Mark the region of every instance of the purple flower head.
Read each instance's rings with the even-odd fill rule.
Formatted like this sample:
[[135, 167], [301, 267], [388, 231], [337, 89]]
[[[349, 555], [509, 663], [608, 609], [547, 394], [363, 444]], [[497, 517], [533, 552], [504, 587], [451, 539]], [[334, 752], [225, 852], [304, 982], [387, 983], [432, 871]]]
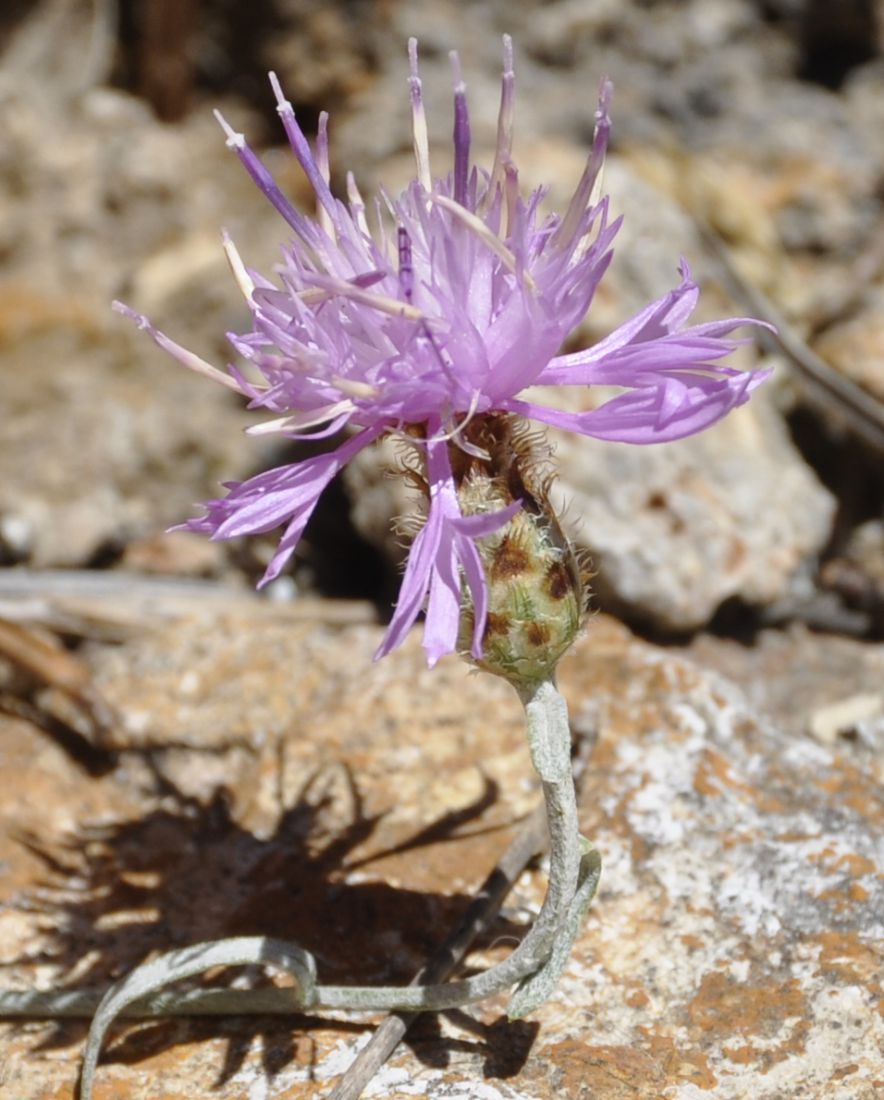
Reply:
[[[220, 118], [230, 146], [291, 231], [272, 281], [246, 268], [228, 238], [224, 247], [252, 314], [252, 330], [229, 338], [244, 365], [224, 373], [177, 345], [141, 316], [116, 303], [181, 363], [239, 392], [274, 417], [251, 431], [275, 431], [293, 439], [347, 436], [337, 449], [228, 485], [226, 497], [208, 503], [206, 515], [185, 525], [219, 539], [286, 527], [261, 584], [276, 577], [291, 556], [323, 489], [354, 455], [386, 433], [406, 432], [424, 450], [430, 501], [424, 526], [411, 547], [397, 606], [377, 657], [397, 647], [426, 605], [424, 643], [430, 663], [456, 648], [463, 585], [474, 607], [472, 654], [480, 656], [488, 593], [475, 541], [500, 530], [519, 506], [464, 516], [452, 470], [450, 448], [471, 448], [462, 430], [475, 417], [494, 412], [512, 413], [598, 438], [631, 443], [661, 443], [701, 431], [745, 401], [767, 372], [745, 372], [720, 363], [738, 343], [725, 338], [746, 319], [687, 326], [699, 294], [683, 262], [681, 284], [589, 350], [556, 355], [586, 312], [610, 260], [619, 220], [610, 220], [608, 199], [596, 193], [610, 129], [611, 83], [602, 82], [592, 149], [570, 204], [563, 215], [541, 215], [542, 188], [523, 198], [511, 154], [514, 96], [511, 41], [506, 37], [497, 144], [490, 171], [470, 164], [470, 130], [465, 91], [455, 54], [453, 169], [444, 180], [432, 180], [415, 40], [409, 42], [411, 103], [417, 176], [397, 199], [382, 192], [369, 212], [351, 174], [345, 203], [329, 189], [327, 118], [323, 114], [312, 151], [273, 73], [270, 78], [286, 135], [318, 201], [315, 220], [294, 209], [248, 144]], [[624, 391], [590, 412], [561, 412], [520, 395], [532, 385], [589, 386], [597, 382]]]

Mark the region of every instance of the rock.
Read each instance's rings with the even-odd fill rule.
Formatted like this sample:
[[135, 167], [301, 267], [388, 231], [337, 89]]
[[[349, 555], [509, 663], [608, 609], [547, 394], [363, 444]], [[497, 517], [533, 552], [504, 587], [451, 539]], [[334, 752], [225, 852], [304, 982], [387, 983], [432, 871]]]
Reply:
[[842, 554], [828, 561], [820, 574], [823, 586], [841, 594], [850, 607], [859, 609], [869, 616], [872, 630], [884, 622], [884, 519], [866, 521], [855, 528], [848, 540]]
[[269, 449], [242, 435], [251, 418], [231, 401], [228, 394], [171, 363], [133, 326], [112, 335], [106, 328], [102, 340], [58, 323], [0, 350], [0, 366], [6, 414], [0, 422], [0, 451], [5, 475], [0, 482], [0, 512], [6, 528], [18, 532], [16, 558], [40, 566], [75, 566], [89, 563], [105, 552], [112, 556], [130, 539], [154, 535], [198, 512], [195, 503], [218, 494], [219, 482], [248, 471]]
[[[165, 947], [235, 932], [268, 932], [298, 939], [316, 952], [324, 980], [379, 982], [406, 979], [444, 936], [506, 844], [513, 821], [537, 799], [515, 697], [502, 682], [471, 674], [456, 658], [426, 671], [416, 633], [400, 652], [372, 666], [378, 627], [280, 626], [242, 614], [177, 623], [114, 648], [94, 645], [88, 653], [98, 687], [125, 716], [129, 743], [115, 772], [92, 780], [44, 734], [16, 718], [0, 724], [0, 752], [7, 793], [2, 808], [4, 985], [99, 984]], [[588, 1088], [606, 1096], [780, 1100], [873, 1100], [881, 1086], [880, 972], [884, 891], [881, 794], [849, 742], [835, 750], [781, 730], [755, 712], [738, 686], [672, 653], [634, 640], [623, 628], [599, 616], [561, 670], [576, 729], [597, 738], [581, 800], [582, 826], [606, 859], [602, 889], [557, 994], [533, 1019], [504, 1023], [502, 999], [470, 1012], [422, 1021], [378, 1076], [369, 1095], [481, 1095], [495, 1100], [579, 1096]], [[307, 1098], [343, 1071], [372, 1023], [371, 1020], [182, 1022], [125, 1027], [99, 1069], [98, 1092], [130, 1099], [167, 1094]], [[4, 1087], [18, 1100], [70, 1095], [83, 1031], [32, 1022], [2, 1027]], [[514, 909], [472, 959], [481, 966], [502, 955], [501, 937], [519, 933]], [[544, 874], [535, 870], [520, 881], [509, 903], [535, 907], [543, 895]]]
[[0, 157], [0, 200], [5, 274], [0, 301], [0, 376], [5, 414], [0, 423], [0, 497], [1, 557], [38, 565], [81, 565], [120, 550], [129, 538], [149, 536], [193, 514], [195, 502], [218, 494], [220, 481], [249, 475], [270, 449], [241, 435], [251, 418], [222, 391], [175, 365], [129, 322], [111, 313], [111, 299], [122, 296], [181, 342], [223, 365], [229, 354], [223, 331], [240, 324], [245, 310], [225, 262], [218, 231], [222, 221], [248, 232], [250, 260], [276, 255], [279, 219], [247, 180], [207, 110], [177, 130], [159, 125], [137, 101], [106, 89], [93, 89], [70, 101], [50, 84], [22, 75], [20, 82], [0, 79], [0, 121], [7, 139]]
[[871, 693], [847, 696], [812, 713], [810, 724], [810, 731], [817, 740], [830, 744], [836, 742], [839, 737], [857, 737], [861, 729], [875, 729], [879, 726], [884, 729], [881, 721], [884, 717], [884, 695]]
[[879, 711], [884, 702], [880, 687], [884, 680], [884, 646], [869, 645], [855, 639], [811, 631], [797, 623], [787, 630], [764, 630], [748, 645], [704, 634], [693, 640], [685, 652], [705, 667], [716, 670], [738, 684], [753, 707], [771, 718], [778, 727], [796, 738], [809, 734], [825, 741], [835, 733], [834, 745], [884, 786], [884, 728]]
[[884, 402], [884, 281], [867, 288], [858, 311], [852, 316], [832, 325], [815, 342], [815, 350], [842, 374]]
[[[307, 107], [314, 111], [329, 110], [369, 84], [371, 70], [379, 44], [388, 36], [388, 12], [373, 0], [355, 7], [326, 3], [321, 0], [277, 0], [276, 33], [268, 33], [269, 23], [254, 29], [265, 32], [260, 69], [277, 71], [286, 88], [286, 93], [299, 109]], [[234, 44], [232, 62], [236, 69], [236, 48]], [[280, 26], [284, 26], [288, 33], [280, 33]]]
[[592, 583], [600, 605], [668, 631], [692, 630], [706, 623], [724, 601], [735, 597], [751, 605], [766, 605], [784, 598], [828, 540], [835, 502], [796, 453], [779, 418], [762, 393], [754, 396], [751, 406], [738, 411], [706, 433], [674, 443], [645, 447], [630, 447], [552, 432], [560, 474], [553, 496], [575, 541], [589, 552], [597, 574]]

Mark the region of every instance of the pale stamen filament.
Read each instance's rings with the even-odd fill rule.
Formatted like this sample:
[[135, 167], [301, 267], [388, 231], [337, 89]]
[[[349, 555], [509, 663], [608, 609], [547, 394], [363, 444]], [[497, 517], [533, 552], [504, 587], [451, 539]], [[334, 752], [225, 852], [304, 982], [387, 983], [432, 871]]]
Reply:
[[537, 289], [535, 281], [528, 271], [518, 265], [514, 255], [497, 235], [475, 214], [446, 196], [440, 195], [431, 195], [429, 200], [450, 212], [457, 218], [487, 246], [501, 261], [508, 270], [519, 278], [527, 289], [534, 293]]
[[332, 384], [338, 388], [341, 392], [348, 394], [352, 397], [359, 398], [373, 399], [379, 397], [380, 391], [377, 387], [365, 382], [349, 379], [342, 376], [333, 376], [331, 380]]
[[472, 443], [463, 437], [462, 433], [476, 415], [481, 395], [480, 390], [475, 390], [470, 405], [463, 419], [455, 425], [446, 438], [455, 442], [461, 450], [480, 460], [490, 462], [491, 456], [486, 450]]
[[480, 208], [481, 212], [485, 211], [493, 200], [497, 189], [502, 183], [506, 167], [510, 163], [512, 154], [512, 140], [514, 125], [515, 85], [512, 40], [509, 35], [503, 35], [504, 55], [501, 94], [497, 128], [497, 141], [494, 160], [488, 186]]
[[[328, 112], [322, 111], [319, 115], [318, 121], [315, 158], [317, 167], [320, 175], [328, 186], [330, 182], [330, 172], [328, 130]], [[329, 214], [322, 202], [317, 197], [316, 210], [317, 220], [328, 235], [333, 240], [337, 239], [335, 227]]]
[[596, 112], [593, 144], [582, 175], [568, 208], [551, 241], [556, 246], [565, 247], [573, 238], [582, 215], [596, 196], [601, 194], [601, 178], [610, 128], [609, 109], [612, 87], [609, 81], [604, 81], [601, 89], [599, 106]]
[[428, 192], [432, 190], [432, 179], [430, 169], [429, 146], [426, 117], [422, 95], [422, 86], [418, 73], [417, 39], [412, 37], [408, 43], [410, 72], [409, 83], [412, 112], [413, 143], [418, 178], [423, 188]]
[[489, 454], [484, 450], [474, 445], [462, 438], [462, 433], [477, 413], [479, 403], [482, 396], [481, 391], [477, 389], [474, 392], [468, 409], [460, 422], [454, 424], [449, 430], [437, 434], [426, 440], [410, 440], [419, 444], [438, 443], [453, 441], [457, 443], [460, 449], [473, 456], [486, 461], [490, 460]]
[[222, 245], [228, 262], [237, 284], [247, 303], [251, 305], [255, 286], [246, 269], [238, 250], [226, 230], [222, 230]]
[[219, 110], [215, 109], [213, 115], [225, 133], [226, 143], [229, 148], [236, 149], [240, 149], [244, 147], [245, 143], [245, 137], [243, 133], [235, 131], [230, 125]]
[[247, 428], [246, 435], [261, 436], [278, 432], [293, 431], [299, 431], [317, 426], [328, 422], [340, 415], [354, 411], [355, 407], [350, 399], [346, 399], [318, 410], [301, 414], [291, 414]]
[[352, 216], [358, 227], [365, 236], [370, 239], [371, 235], [365, 212], [365, 204], [352, 172], [348, 172], [346, 178], [346, 188]]
[[504, 195], [505, 199], [505, 215], [504, 234], [509, 235], [513, 230], [520, 196], [519, 192], [518, 173], [514, 164], [510, 162], [505, 167]]
[[144, 315], [140, 314], [118, 301], [114, 301], [111, 308], [133, 320], [138, 328], [149, 333], [154, 342], [189, 370], [207, 377], [238, 393], [243, 393], [241, 386], [235, 379], [172, 340], [154, 326]]
[[298, 292], [298, 296], [304, 304], [312, 305], [338, 297], [343, 297], [392, 316], [415, 322], [427, 321], [422, 311], [402, 300], [372, 293], [345, 280], [340, 280], [329, 277], [323, 280], [326, 285], [311, 288]]

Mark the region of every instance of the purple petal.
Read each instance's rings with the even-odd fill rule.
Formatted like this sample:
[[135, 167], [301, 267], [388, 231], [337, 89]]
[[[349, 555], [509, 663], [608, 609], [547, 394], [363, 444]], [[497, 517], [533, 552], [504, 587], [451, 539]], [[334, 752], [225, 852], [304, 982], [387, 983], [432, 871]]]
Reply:
[[242, 483], [232, 483], [227, 498], [208, 502], [207, 515], [190, 521], [184, 528], [207, 533], [218, 540], [267, 531], [288, 520], [289, 524], [279, 548], [260, 583], [265, 584], [277, 574], [294, 549], [323, 491], [338, 471], [360, 450], [375, 440], [386, 429], [382, 424], [361, 432], [344, 443], [335, 451], [264, 472]]
[[[456, 650], [462, 599], [461, 569], [472, 596], [474, 607], [474, 624], [471, 652], [478, 658], [481, 654], [481, 641], [487, 617], [487, 586], [483, 566], [473, 540], [489, 535], [507, 523], [522, 505], [517, 501], [496, 512], [467, 516], [461, 515], [446, 442], [432, 439], [427, 444], [427, 464], [430, 483], [430, 510], [424, 526], [412, 544], [395, 611], [375, 658], [384, 656], [400, 645], [417, 619], [425, 599], [427, 603], [423, 642], [430, 668], [443, 656]], [[430, 424], [437, 432], [440, 426], [437, 419]]]
[[[717, 372], [723, 369], [709, 361], [723, 358], [748, 340], [724, 340], [696, 331], [699, 326], [678, 333], [624, 346], [598, 358], [593, 347], [579, 363], [576, 356], [560, 357], [551, 361], [538, 380], [539, 385], [615, 385], [633, 387], [650, 385], [663, 380], [668, 373], [686, 370]], [[761, 324], [745, 318], [734, 318], [716, 324], [717, 331], [725, 333], [744, 325]], [[566, 358], [571, 362], [563, 365]]]
[[487, 620], [488, 606], [488, 587], [481, 558], [474, 543], [471, 539], [459, 536], [456, 542], [459, 557], [462, 564], [465, 579], [473, 600], [473, 631], [471, 643], [471, 655], [478, 660], [482, 654], [482, 641]]
[[450, 57], [454, 74], [455, 116], [453, 137], [454, 151], [454, 199], [462, 205], [467, 206], [467, 182], [469, 170], [469, 154], [471, 137], [465, 85], [462, 76], [457, 52], [452, 50]]
[[679, 329], [689, 317], [696, 305], [699, 295], [699, 288], [691, 281], [688, 267], [683, 262], [682, 269], [683, 281], [679, 286], [652, 303], [597, 344], [588, 349], [556, 358], [542, 375], [540, 381], [544, 383], [552, 382], [554, 372], [550, 368], [560, 369], [600, 361], [615, 351], [629, 344], [657, 339]]
[[441, 515], [433, 515], [432, 510], [424, 526], [415, 538], [409, 552], [405, 574], [402, 581], [396, 608], [381, 644], [373, 657], [377, 660], [393, 651], [402, 643], [420, 613], [430, 583], [430, 579], [441, 536]]
[[678, 390], [674, 387], [659, 386], [654, 389], [638, 390], [619, 395], [597, 409], [581, 413], [566, 412], [515, 399], [507, 403], [508, 410], [556, 427], [601, 439], [636, 444], [646, 444], [668, 442], [694, 434], [714, 424], [734, 408], [744, 403], [752, 391], [769, 376], [769, 369], [742, 373], [724, 380], [707, 381], [706, 385], [685, 386]]
[[255, 184], [292, 228], [303, 237], [304, 224], [309, 224], [304, 217], [282, 193], [272, 176], [245, 140], [244, 135], [236, 132], [231, 128], [219, 111], [215, 111], [215, 116], [225, 133], [228, 147], [232, 148]]
[[450, 521], [459, 532], [471, 539], [484, 537], [493, 533], [509, 522], [522, 506], [522, 501], [516, 500], [508, 506], [498, 511], [456, 517]]
[[453, 527], [443, 519], [440, 539], [431, 576], [422, 645], [426, 652], [429, 666], [433, 667], [442, 656], [454, 652], [457, 645], [461, 598], [461, 586]]

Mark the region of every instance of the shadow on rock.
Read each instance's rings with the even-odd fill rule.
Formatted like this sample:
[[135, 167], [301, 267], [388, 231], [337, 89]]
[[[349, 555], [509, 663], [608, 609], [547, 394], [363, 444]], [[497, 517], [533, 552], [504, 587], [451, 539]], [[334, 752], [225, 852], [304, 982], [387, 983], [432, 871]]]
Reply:
[[[58, 968], [58, 989], [101, 988], [123, 976], [154, 953], [227, 936], [266, 935], [294, 941], [315, 955], [321, 982], [333, 984], [394, 984], [408, 982], [453, 930], [472, 898], [395, 888], [381, 881], [347, 881], [354, 870], [388, 855], [463, 838], [499, 792], [489, 779], [473, 804], [443, 816], [406, 841], [370, 858], [348, 858], [373, 835], [383, 815], [366, 816], [358, 789], [346, 767], [321, 768], [306, 780], [293, 805], [282, 813], [271, 836], [257, 836], [234, 819], [230, 793], [222, 787], [204, 800], [185, 794], [157, 771], [158, 805], [132, 820], [86, 827], [61, 842], [29, 835], [20, 839], [43, 864], [45, 877], [20, 905], [39, 914], [50, 945], [34, 962]], [[229, 1040], [219, 1083], [229, 1080], [242, 1066], [254, 1042], [261, 1042], [264, 1070], [271, 1077], [296, 1059], [313, 1063], [311, 1030], [331, 1026], [337, 1031], [362, 1030], [364, 1026], [306, 1016], [296, 1018], [258, 1017], [179, 1019], [130, 1022], [110, 1053], [110, 1059], [134, 1064], [178, 1044], [219, 1036]], [[229, 968], [194, 984], [258, 986], [270, 980], [260, 968]], [[66, 1021], [52, 1025], [37, 1047], [45, 1052], [81, 1041], [86, 1027]], [[432, 1040], [412, 1043], [419, 1058], [437, 1064], [447, 1042], [436, 1034]], [[482, 1034], [488, 1066], [500, 1064], [501, 1050], [513, 1046], [509, 1030], [502, 1046], [493, 1042], [496, 1031]], [[488, 933], [515, 939], [525, 930], [500, 919]]]
[[478, 1060], [483, 1078], [498, 1080], [517, 1077], [525, 1067], [540, 1029], [540, 1024], [535, 1021], [498, 1019], [489, 1025], [477, 1019], [467, 1011], [454, 1010], [444, 1014], [464, 1036], [457, 1039], [443, 1033], [438, 1016], [431, 1014], [423, 1015], [404, 1039], [418, 1061], [432, 1069], [447, 1069], [456, 1060]]

